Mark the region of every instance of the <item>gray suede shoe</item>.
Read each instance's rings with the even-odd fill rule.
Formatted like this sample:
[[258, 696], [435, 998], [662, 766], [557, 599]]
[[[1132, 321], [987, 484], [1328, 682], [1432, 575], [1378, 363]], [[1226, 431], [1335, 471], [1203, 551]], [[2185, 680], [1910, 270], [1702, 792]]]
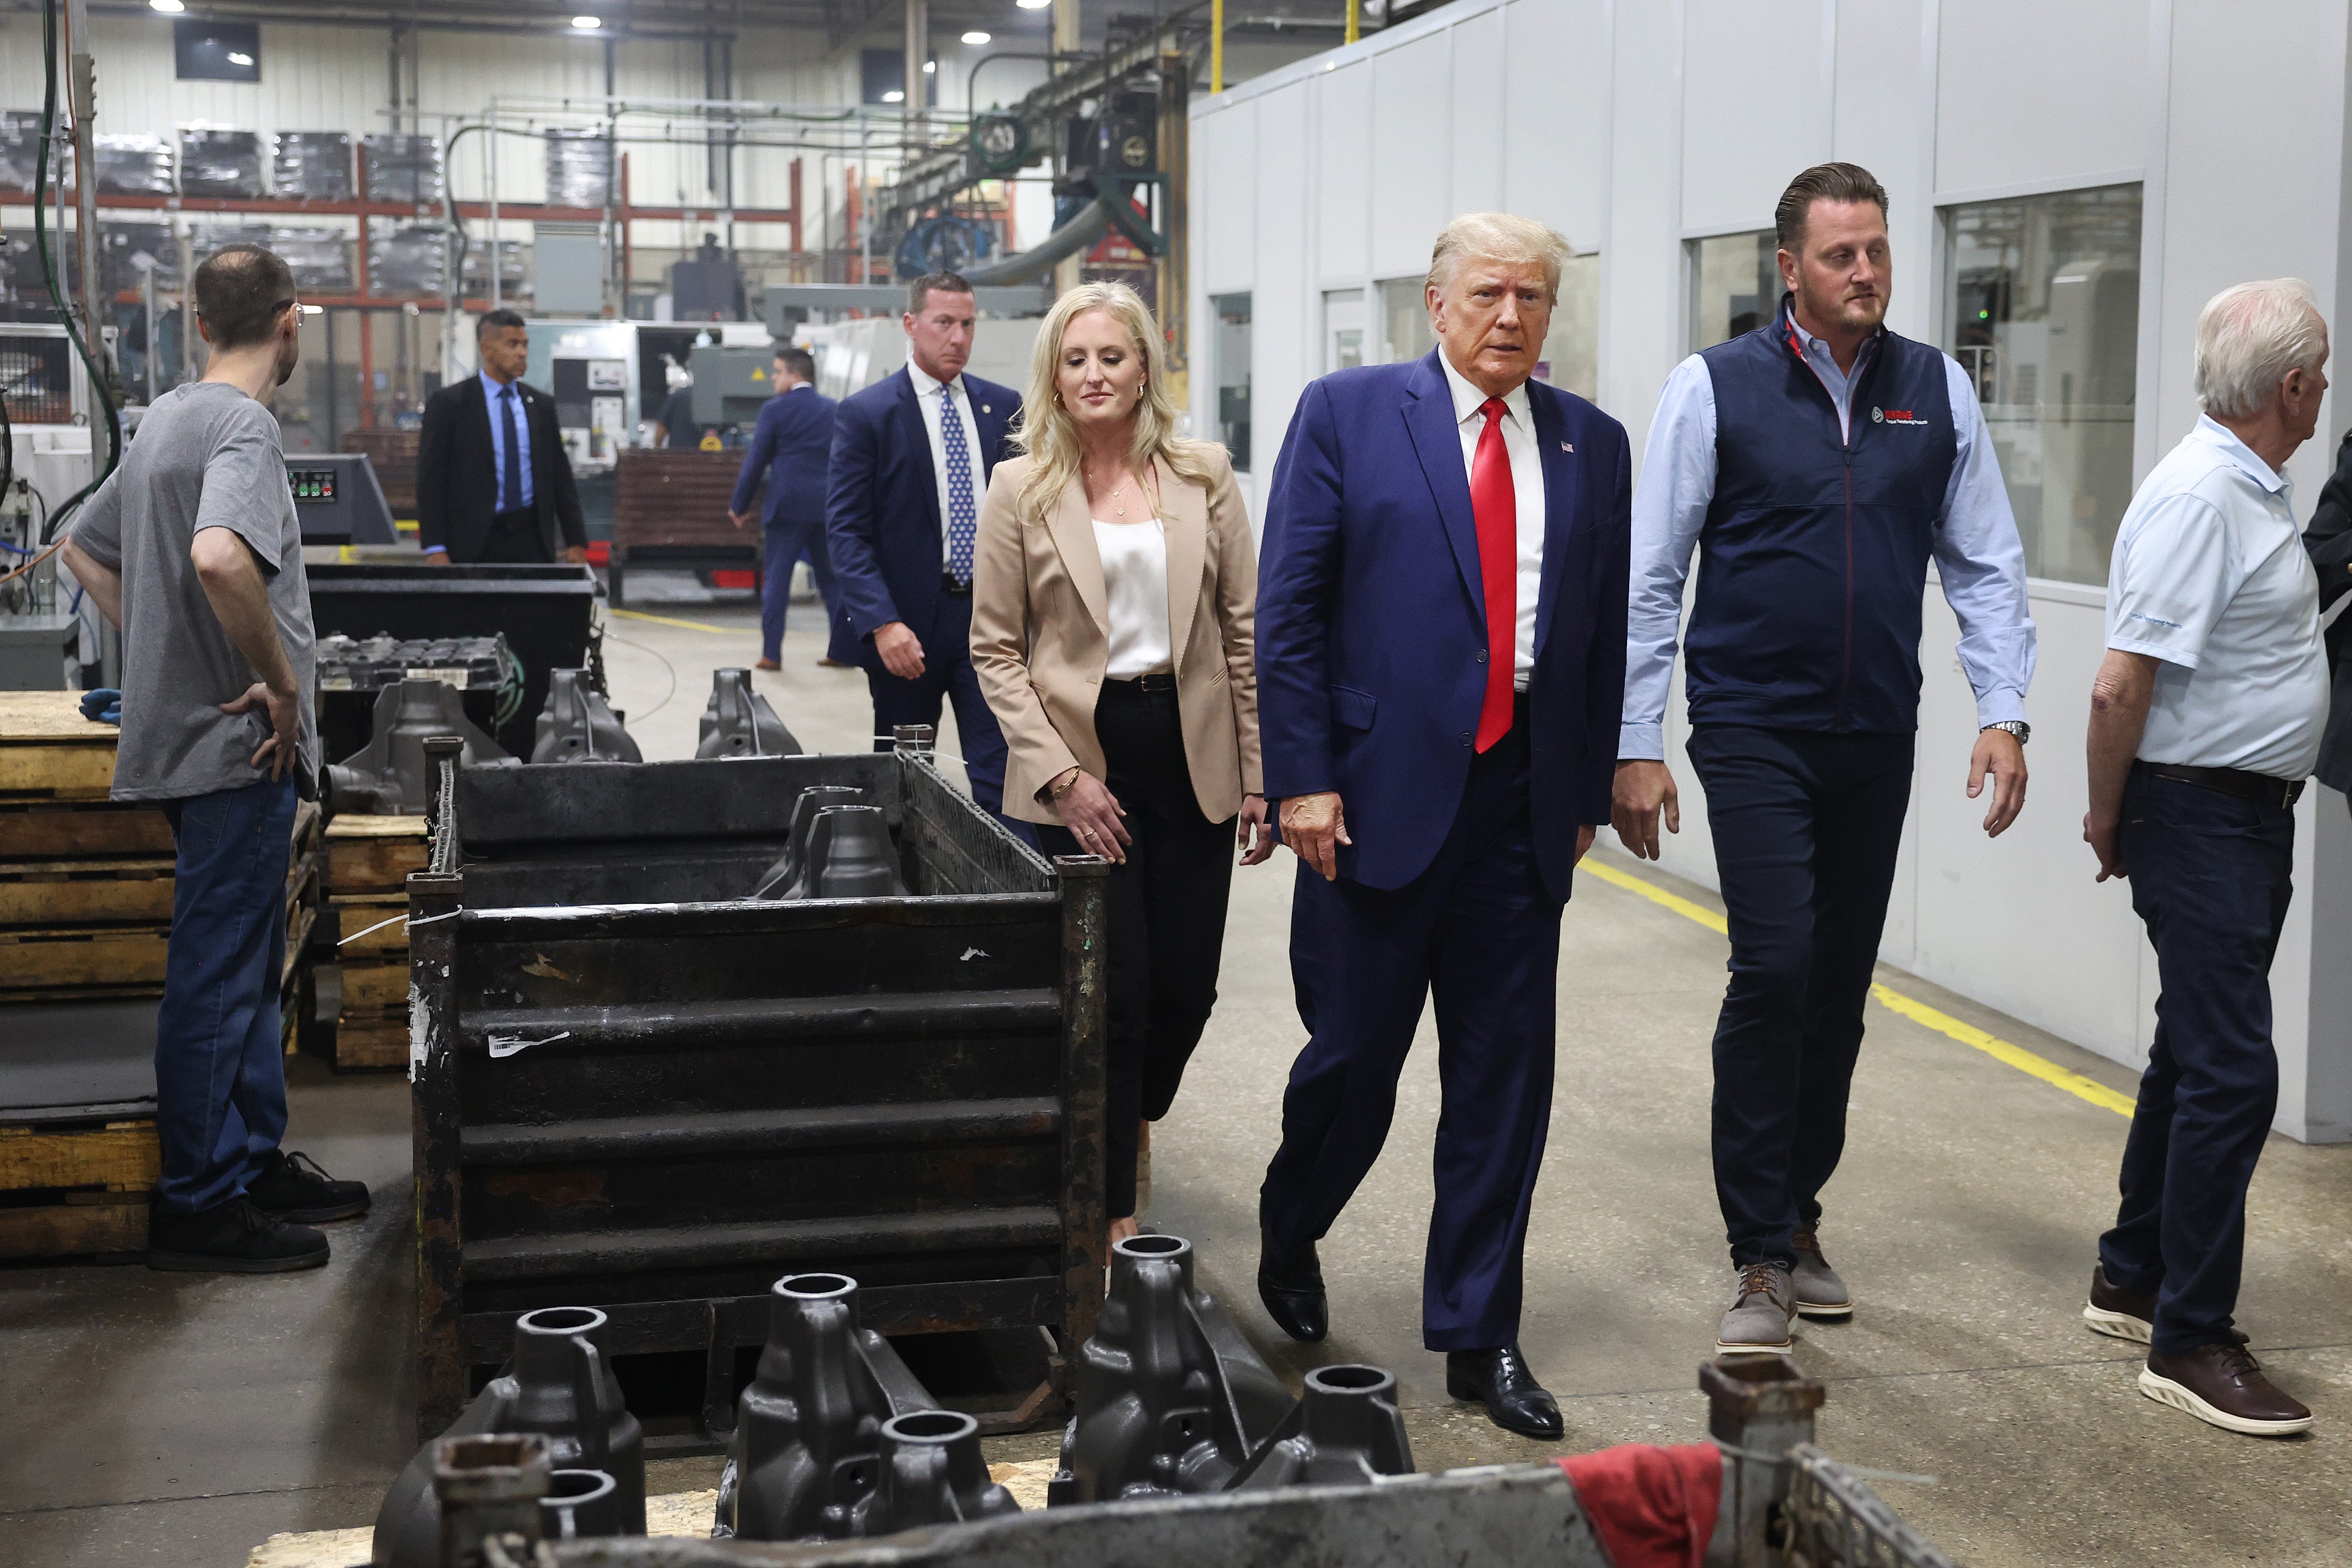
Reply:
[[1848, 1287], [1825, 1259], [1813, 1229], [1799, 1229], [1791, 1238], [1796, 1256], [1792, 1277], [1796, 1311], [1803, 1317], [1831, 1320], [1850, 1318], [1853, 1305]]
[[1720, 1321], [1716, 1349], [1718, 1354], [1786, 1352], [1792, 1348], [1790, 1327], [1796, 1313], [1791, 1271], [1777, 1263], [1743, 1266], [1735, 1272], [1734, 1302]]

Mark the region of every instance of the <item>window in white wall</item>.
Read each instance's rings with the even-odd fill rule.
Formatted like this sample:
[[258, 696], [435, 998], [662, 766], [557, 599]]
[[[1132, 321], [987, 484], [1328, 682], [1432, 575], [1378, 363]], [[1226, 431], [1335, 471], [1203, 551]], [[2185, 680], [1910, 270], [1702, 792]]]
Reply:
[[1360, 366], [1366, 363], [1365, 343], [1366, 331], [1364, 290], [1358, 289], [1327, 291], [1324, 296], [1326, 334], [1325, 374]]
[[1696, 353], [1767, 324], [1777, 311], [1783, 289], [1775, 259], [1777, 246], [1772, 229], [1687, 241], [1690, 259], [1689, 352]]
[[1549, 384], [1591, 400], [1597, 397], [1600, 257], [1596, 253], [1572, 257], [1563, 269], [1558, 297], [1536, 374]]
[[1956, 206], [1945, 210], [1947, 269], [1944, 300], [1948, 347], [1972, 377], [2021, 532], [2029, 575], [2078, 583], [2105, 584], [2115, 531], [2131, 498], [2142, 198], [2136, 184]]
[[1214, 363], [1216, 382], [1218, 438], [1227, 447], [1236, 471], [1251, 472], [1251, 340], [1252, 294], [1242, 293], [1211, 297], [1210, 306], [1216, 321]]
[[1425, 277], [1413, 277], [1383, 280], [1378, 284], [1381, 326], [1383, 337], [1381, 362], [1393, 363], [1422, 358], [1434, 348], [1436, 341], [1425, 303]]

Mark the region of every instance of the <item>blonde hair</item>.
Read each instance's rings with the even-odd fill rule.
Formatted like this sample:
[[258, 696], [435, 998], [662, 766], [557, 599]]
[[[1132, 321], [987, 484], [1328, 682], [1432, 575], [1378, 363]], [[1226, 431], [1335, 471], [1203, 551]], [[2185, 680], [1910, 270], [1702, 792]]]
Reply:
[[2195, 341], [2194, 389], [2202, 407], [2210, 415], [2244, 418], [2260, 413], [2292, 370], [2314, 370], [2327, 350], [2327, 329], [2310, 287], [2303, 279], [2286, 278], [2242, 283], [2216, 293], [2201, 310]]
[[1437, 237], [1426, 282], [1444, 289], [1459, 262], [1466, 258], [1514, 264], [1541, 264], [1550, 290], [1556, 300], [1563, 268], [1574, 252], [1567, 237], [1540, 222], [1507, 213], [1485, 212], [1464, 215], [1448, 225]]
[[1073, 418], [1060, 404], [1057, 375], [1063, 341], [1071, 321], [1090, 310], [1107, 312], [1126, 331], [1143, 367], [1142, 395], [1134, 415], [1133, 458], [1139, 474], [1154, 458], [1164, 459], [1180, 479], [1209, 485], [1218, 444], [1184, 438], [1177, 434], [1180, 414], [1164, 373], [1163, 338], [1148, 306], [1133, 289], [1122, 283], [1100, 281], [1082, 284], [1061, 296], [1040, 325], [1033, 354], [1032, 375], [1019, 422], [1010, 435], [1014, 446], [1033, 460], [1020, 493], [1024, 510], [1037, 517], [1080, 471], [1081, 448]]

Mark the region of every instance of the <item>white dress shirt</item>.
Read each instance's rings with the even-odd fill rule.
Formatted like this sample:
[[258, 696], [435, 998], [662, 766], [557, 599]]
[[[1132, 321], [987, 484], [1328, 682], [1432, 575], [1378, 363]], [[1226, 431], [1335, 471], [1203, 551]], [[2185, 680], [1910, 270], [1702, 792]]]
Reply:
[[[1514, 489], [1517, 514], [1517, 587], [1514, 689], [1525, 693], [1534, 661], [1534, 642], [1546, 521], [1544, 475], [1526, 385], [1523, 382], [1502, 400], [1507, 412], [1499, 422]], [[1437, 356], [1452, 395], [1466, 475], [1475, 476], [1475, 451], [1486, 422], [1481, 410], [1489, 396], [1459, 374], [1441, 349]]]
[[2329, 668], [2319, 628], [2317, 580], [2294, 520], [2290, 483], [2219, 422], [2202, 415], [2189, 435], [2148, 474], [2122, 519], [2113, 552], [2106, 617], [2106, 646], [2161, 660], [2137, 757], [2152, 763], [2239, 769], [2286, 780], [2303, 780], [2316, 762], [2331, 704]]
[[905, 366], [918, 395], [918, 401], [927, 432], [937, 493], [943, 544], [950, 515], [950, 489], [941, 419], [941, 397], [953, 395], [970, 458], [970, 474], [976, 505], [986, 491], [988, 474], [982, 460], [973, 406], [962, 374], [944, 384], [929, 375], [910, 357]]
[[[1711, 377], [1702, 356], [1693, 353], [1669, 374], [1646, 444], [1641, 479], [1633, 503], [1626, 683], [1619, 758], [1664, 760], [1664, 726], [1691, 555], [1706, 520], [1717, 476], [1716, 411]], [[1957, 653], [1976, 696], [1979, 726], [2025, 718], [2024, 698], [2035, 664], [2036, 641], [2026, 590], [2022, 547], [1974, 385], [1958, 363], [1945, 355], [1946, 377], [1957, 448], [1931, 547], [1945, 596], [1961, 626]], [[1849, 441], [1852, 391], [1877, 344], [1865, 343], [1850, 375], [1839, 371], [1826, 342], [1799, 329], [1807, 360], [1830, 393]]]
[[1167, 555], [1164, 524], [1157, 518], [1135, 523], [1091, 521], [1105, 579], [1109, 623], [1107, 679], [1129, 681], [1142, 675], [1172, 671]]

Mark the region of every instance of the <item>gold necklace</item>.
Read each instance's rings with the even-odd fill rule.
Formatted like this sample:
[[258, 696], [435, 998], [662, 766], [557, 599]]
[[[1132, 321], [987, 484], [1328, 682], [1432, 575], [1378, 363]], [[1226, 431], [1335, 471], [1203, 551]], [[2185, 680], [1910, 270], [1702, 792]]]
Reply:
[[1117, 504], [1117, 498], [1127, 487], [1131, 476], [1122, 479], [1119, 484], [1102, 499], [1113, 504], [1115, 514], [1118, 519], [1124, 519], [1125, 510], [1123, 506]]

